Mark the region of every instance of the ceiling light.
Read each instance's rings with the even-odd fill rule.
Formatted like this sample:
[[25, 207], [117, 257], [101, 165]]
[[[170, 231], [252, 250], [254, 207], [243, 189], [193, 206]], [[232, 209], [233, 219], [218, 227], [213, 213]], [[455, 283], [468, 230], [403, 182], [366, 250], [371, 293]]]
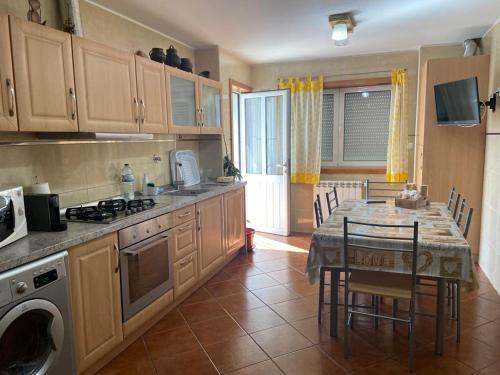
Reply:
[[329, 22], [332, 29], [332, 34], [331, 36], [336, 46], [343, 46], [347, 45], [349, 40], [348, 33], [352, 33], [355, 25], [352, 13], [343, 13], [341, 14], [335, 14], [329, 16]]

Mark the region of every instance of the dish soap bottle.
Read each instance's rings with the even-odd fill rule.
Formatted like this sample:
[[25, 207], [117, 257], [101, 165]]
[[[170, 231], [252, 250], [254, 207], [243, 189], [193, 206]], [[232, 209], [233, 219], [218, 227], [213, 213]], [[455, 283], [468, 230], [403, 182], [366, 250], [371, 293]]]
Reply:
[[134, 199], [135, 178], [134, 177], [132, 169], [127, 162], [122, 169], [121, 174], [121, 185], [122, 193], [125, 198], [130, 200]]

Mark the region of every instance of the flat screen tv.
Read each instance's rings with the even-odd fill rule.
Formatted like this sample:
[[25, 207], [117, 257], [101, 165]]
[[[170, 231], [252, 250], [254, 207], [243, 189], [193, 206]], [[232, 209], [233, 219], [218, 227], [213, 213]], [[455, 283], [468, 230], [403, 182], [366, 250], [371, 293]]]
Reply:
[[466, 79], [440, 84], [434, 86], [437, 120], [437, 125], [473, 125], [480, 124], [480, 104], [478, 92], [477, 77], [474, 77]]

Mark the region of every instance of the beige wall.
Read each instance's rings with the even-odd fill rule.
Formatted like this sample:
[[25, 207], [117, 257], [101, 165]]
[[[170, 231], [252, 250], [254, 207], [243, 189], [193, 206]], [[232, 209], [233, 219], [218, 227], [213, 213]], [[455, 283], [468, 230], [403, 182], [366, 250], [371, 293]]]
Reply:
[[[498, 110], [494, 113], [490, 110], [487, 111], [487, 130], [483, 193], [482, 216], [482, 221], [480, 245], [480, 265], [498, 292], [500, 292], [500, 180], [500, 111]], [[482, 47], [483, 53], [490, 55], [490, 70], [489, 93], [496, 91], [500, 86], [500, 23], [497, 23], [495, 27], [488, 32], [482, 39]]]
[[[58, 0], [40, 0], [41, 5], [42, 19], [46, 21], [48, 26], [60, 29], [62, 25], [60, 8]], [[28, 0], [0, 0], [0, 13], [5, 13], [15, 15], [24, 19], [26, 19], [26, 16], [29, 9]]]
[[[418, 51], [408, 51], [404, 52], [354, 56], [289, 63], [265, 64], [252, 66], [252, 83], [254, 90], [263, 90], [276, 89], [278, 78], [314, 76], [324, 75], [326, 81], [331, 81], [389, 76], [389, 71], [394, 68], [407, 68], [409, 76], [409, 114], [408, 118], [409, 136], [409, 142], [412, 146], [409, 151], [409, 162], [410, 176], [413, 175], [413, 170], [416, 112], [418, 65], [419, 56]], [[291, 230], [298, 232], [311, 232], [313, 228], [313, 212], [312, 208], [313, 194], [313, 185], [297, 184], [292, 184], [291, 191]], [[342, 174], [344, 175], [321, 175], [322, 180], [364, 180], [368, 178], [379, 181], [384, 179], [385, 175]]]

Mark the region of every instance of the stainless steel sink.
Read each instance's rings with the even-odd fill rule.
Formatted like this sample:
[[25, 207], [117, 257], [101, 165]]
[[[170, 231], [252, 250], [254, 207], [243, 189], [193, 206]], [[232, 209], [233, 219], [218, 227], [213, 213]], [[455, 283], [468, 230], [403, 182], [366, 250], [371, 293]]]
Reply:
[[168, 191], [163, 194], [165, 194], [179, 196], [197, 196], [199, 195], [210, 191], [210, 189], [181, 189], [183, 190]]

